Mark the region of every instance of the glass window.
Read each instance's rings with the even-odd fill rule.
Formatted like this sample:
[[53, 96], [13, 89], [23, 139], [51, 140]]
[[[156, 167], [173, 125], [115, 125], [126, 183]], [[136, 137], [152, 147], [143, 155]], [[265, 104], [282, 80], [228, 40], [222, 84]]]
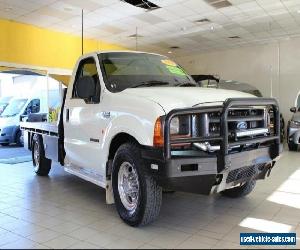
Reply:
[[15, 116], [19, 114], [26, 103], [27, 101], [27, 99], [13, 99], [5, 109], [1, 115], [1, 117], [11, 117]]
[[173, 61], [163, 56], [144, 53], [120, 52], [113, 52], [111, 53], [103, 53], [99, 55], [99, 58], [106, 86], [111, 92], [119, 92], [131, 87], [135, 87], [141, 83], [143, 87], [147, 87], [147, 83], [153, 83], [156, 87], [173, 86], [171, 87], [178, 86], [182, 84], [192, 84], [196, 87], [196, 84], [192, 78], [177, 64]]
[[[83, 76], [91, 76], [94, 80], [96, 84], [96, 89], [97, 95], [101, 96], [100, 95], [100, 86], [99, 77], [97, 69], [95, 60], [92, 58], [89, 58], [82, 60], [80, 64], [79, 65], [74, 84], [73, 89], [72, 97], [74, 98], [78, 98], [76, 87], [76, 85], [78, 81], [79, 78]], [[96, 97], [96, 99], [99, 99], [99, 97]]]
[[33, 113], [37, 113], [40, 112], [40, 100], [38, 99], [33, 99], [28, 105], [25, 112], [26, 115]]
[[300, 107], [300, 95], [299, 93], [297, 100], [297, 106], [299, 110]]

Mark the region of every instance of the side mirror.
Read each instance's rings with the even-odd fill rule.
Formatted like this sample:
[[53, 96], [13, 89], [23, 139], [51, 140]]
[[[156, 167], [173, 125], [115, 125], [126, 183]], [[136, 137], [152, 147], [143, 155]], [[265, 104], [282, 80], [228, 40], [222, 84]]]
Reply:
[[77, 83], [76, 86], [77, 96], [82, 99], [86, 99], [89, 100], [93, 97], [94, 97], [96, 90], [96, 85], [94, 80], [93, 77], [89, 76], [83, 76], [79, 78]]
[[297, 112], [297, 108], [296, 107], [292, 107], [291, 109], [290, 107], [290, 112], [295, 113]]

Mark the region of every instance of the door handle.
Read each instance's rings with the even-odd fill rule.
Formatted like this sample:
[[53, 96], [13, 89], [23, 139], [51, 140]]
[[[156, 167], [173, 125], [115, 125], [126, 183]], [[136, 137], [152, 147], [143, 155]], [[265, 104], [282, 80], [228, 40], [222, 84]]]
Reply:
[[66, 122], [69, 122], [69, 114], [70, 112], [68, 108], [66, 110]]

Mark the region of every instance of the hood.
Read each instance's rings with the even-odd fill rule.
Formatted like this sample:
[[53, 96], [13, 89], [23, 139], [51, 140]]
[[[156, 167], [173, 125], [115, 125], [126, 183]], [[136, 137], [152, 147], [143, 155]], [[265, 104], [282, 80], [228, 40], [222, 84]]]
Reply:
[[296, 112], [293, 116], [292, 119], [293, 121], [297, 121], [300, 122], [300, 112]]
[[184, 108], [191, 107], [206, 103], [214, 103], [223, 102], [229, 98], [244, 98], [255, 97], [253, 95], [241, 92], [230, 90], [214, 89], [195, 87], [148, 87], [146, 88], [131, 88], [124, 90], [124, 93], [141, 97], [146, 98], [157, 103], [162, 106], [166, 113], [176, 108]]
[[0, 117], [0, 129], [2, 129], [2, 128], [11, 126], [18, 125], [19, 121], [19, 116], [15, 116], [13, 117]]

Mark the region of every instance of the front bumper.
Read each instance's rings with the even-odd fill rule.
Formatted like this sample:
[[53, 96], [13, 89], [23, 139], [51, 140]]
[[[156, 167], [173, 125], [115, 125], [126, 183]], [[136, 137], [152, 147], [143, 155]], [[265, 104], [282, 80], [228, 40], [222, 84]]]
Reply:
[[[255, 98], [247, 99], [228, 99], [223, 106], [201, 107], [173, 110], [166, 116], [164, 126], [164, 146], [162, 150], [151, 148], [144, 148], [142, 152], [142, 156], [147, 163], [151, 172], [157, 179], [160, 185], [166, 188], [180, 191], [209, 194], [215, 186], [218, 193], [219, 192], [242, 182], [252, 179], [264, 179], [266, 175], [270, 172], [276, 161], [282, 151], [282, 144], [280, 144], [280, 115], [278, 105], [275, 99]], [[229, 141], [228, 124], [228, 112], [232, 107], [247, 106], [260, 106], [272, 106], [274, 115], [274, 133], [272, 134], [240, 140], [235, 142]], [[170, 125], [172, 118], [178, 115], [190, 115], [207, 113], [216, 111], [220, 112], [221, 116], [221, 127], [220, 136], [216, 136], [180, 138], [172, 139], [170, 135]], [[178, 151], [172, 149], [172, 145], [186, 143], [202, 143], [205, 142], [211, 142], [220, 144], [220, 149], [212, 153], [205, 152], [198, 150], [186, 150]], [[232, 150], [232, 148], [239, 146], [239, 150]], [[253, 147], [247, 147], [247, 145], [256, 145]]]
[[[168, 160], [164, 159], [162, 151], [150, 147], [142, 149], [142, 157], [147, 163], [152, 174], [157, 180], [160, 185], [165, 188], [179, 191], [203, 194], [209, 194], [214, 189], [219, 192], [232, 186], [240, 182], [249, 180], [250, 178], [263, 179], [271, 170], [278, 157], [274, 157], [274, 147], [265, 147], [228, 155], [228, 162], [230, 162], [230, 166], [219, 172], [218, 169], [218, 157], [207, 154], [202, 156], [188, 156], [186, 151], [182, 156], [178, 156]], [[279, 151], [282, 152], [282, 144]], [[248, 174], [247, 175], [247, 171], [252, 173]]]
[[15, 133], [17, 129], [17, 127], [15, 126], [8, 126], [10, 127], [5, 127], [0, 130], [0, 143], [13, 143], [14, 141]]

